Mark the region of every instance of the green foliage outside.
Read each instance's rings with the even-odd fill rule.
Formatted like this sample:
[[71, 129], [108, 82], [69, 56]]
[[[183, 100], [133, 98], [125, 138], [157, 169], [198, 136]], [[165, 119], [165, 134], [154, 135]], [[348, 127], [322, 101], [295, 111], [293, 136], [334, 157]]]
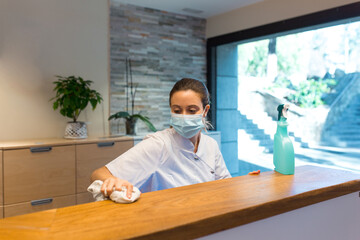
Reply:
[[328, 93], [330, 90], [329, 86], [327, 81], [320, 80], [316, 81], [315, 79], [309, 79], [309, 80], [301, 82], [297, 88], [296, 86], [296, 90], [295, 93], [288, 96], [288, 100], [300, 106], [300, 107], [309, 108], [317, 107], [324, 104], [323, 100], [321, 99], [324, 93]]
[[239, 45], [238, 49], [238, 53], [239, 59], [238, 57], [239, 74], [248, 76], [259, 77], [266, 76], [267, 57], [268, 51], [268, 40], [262, 40], [260, 41], [252, 42]]
[[300, 71], [300, 66], [298, 58], [297, 59], [298, 52], [288, 52], [284, 53], [281, 51], [280, 50], [277, 54], [278, 64], [278, 71], [279, 75], [283, 77], [288, 76], [292, 74]]
[[259, 46], [255, 46], [253, 53], [253, 58], [248, 60], [248, 66], [246, 70], [246, 73], [251, 76], [257, 77], [266, 76], [267, 62], [267, 48], [263, 44], [259, 44]]
[[[308, 56], [315, 53], [322, 52], [324, 60], [327, 56], [323, 52], [324, 38], [320, 33], [314, 34], [310, 32], [306, 33], [292, 34], [276, 38], [277, 76], [272, 83], [270, 87], [266, 87], [267, 90], [274, 90], [277, 88], [289, 89], [292, 93], [285, 97], [287, 99], [297, 105], [304, 108], [313, 108], [327, 103], [321, 99], [338, 83], [333, 79], [323, 79], [319, 76], [314, 78], [304, 79], [300, 82], [292, 82], [292, 76], [306, 75], [308, 73], [309, 61], [314, 60]], [[251, 42], [239, 45], [238, 51], [239, 57], [239, 76], [249, 76], [257, 78], [267, 77], [268, 51], [269, 39], [259, 41]], [[355, 33], [360, 35], [360, 31]], [[351, 41], [350, 44], [355, 45]]]
[[[269, 39], [259, 41], [247, 43], [240, 45], [238, 50], [239, 58], [239, 73], [254, 77], [263, 77], [267, 75], [267, 71], [268, 49]], [[304, 67], [302, 63], [303, 59], [301, 53], [301, 48], [304, 44], [302, 38], [298, 36], [298, 34], [291, 35], [277, 38], [277, 46], [278, 71], [279, 75], [283, 78], [297, 72], [302, 71]]]
[[291, 81], [282, 74], [280, 75], [278, 75], [274, 81], [273, 85], [268, 88], [268, 90], [271, 90], [275, 88], [291, 88]]

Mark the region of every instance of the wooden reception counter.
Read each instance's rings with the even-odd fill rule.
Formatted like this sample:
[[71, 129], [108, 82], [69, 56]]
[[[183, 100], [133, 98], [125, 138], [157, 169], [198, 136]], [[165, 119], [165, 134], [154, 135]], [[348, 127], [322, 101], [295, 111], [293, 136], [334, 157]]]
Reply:
[[[303, 211], [306, 207], [325, 203], [341, 196], [356, 195], [357, 207], [352, 211], [359, 211], [360, 201], [357, 193], [360, 189], [360, 175], [345, 171], [311, 166], [296, 167], [295, 175], [282, 175], [273, 171], [262, 173], [258, 175], [249, 175], [188, 186], [141, 194], [141, 198], [133, 204], [117, 204], [110, 201], [95, 202], [7, 218], [0, 220], [0, 235], [2, 239], [137, 239], [191, 239], [203, 237], [211, 239], [211, 234], [216, 233], [216, 239], [228, 231], [273, 218], [294, 211]], [[354, 221], [360, 222], [360, 219], [349, 219]], [[254, 236], [259, 233], [253, 232]], [[344, 218], [339, 220], [344, 222]], [[295, 239], [290, 237], [285, 239]]]

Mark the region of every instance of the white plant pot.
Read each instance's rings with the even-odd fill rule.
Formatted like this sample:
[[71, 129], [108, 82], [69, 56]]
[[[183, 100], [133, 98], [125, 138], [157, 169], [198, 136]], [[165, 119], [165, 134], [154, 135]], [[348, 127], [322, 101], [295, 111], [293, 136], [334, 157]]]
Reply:
[[80, 139], [87, 138], [87, 127], [85, 122], [68, 122], [66, 126], [64, 138], [71, 139]]

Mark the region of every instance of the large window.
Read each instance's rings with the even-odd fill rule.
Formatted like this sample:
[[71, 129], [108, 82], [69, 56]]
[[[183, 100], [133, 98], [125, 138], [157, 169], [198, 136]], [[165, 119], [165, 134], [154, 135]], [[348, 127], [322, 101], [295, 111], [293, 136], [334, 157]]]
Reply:
[[[334, 16], [334, 9], [319, 13], [322, 23], [316, 18], [316, 14], [288, 20], [284, 28], [284, 23], [270, 25], [233, 34], [209, 40], [208, 52], [209, 56], [208, 83], [216, 105], [217, 113], [212, 112], [212, 119], [218, 129], [222, 131], [222, 140], [227, 147], [222, 150], [226, 163], [235, 167], [231, 172], [234, 176], [245, 174], [249, 171], [258, 169], [267, 170], [273, 169], [272, 158], [273, 154], [273, 139], [276, 129], [277, 105], [285, 103], [291, 104], [288, 131], [295, 148], [296, 165], [310, 164], [345, 169], [360, 172], [360, 101], [360, 19], [347, 9], [358, 7], [359, 4], [353, 4], [336, 10], [341, 13], [338, 17]], [[238, 61], [230, 65], [237, 68], [237, 77], [223, 77], [221, 66], [229, 66], [229, 61]], [[230, 111], [234, 97], [229, 105], [221, 99], [229, 98], [228, 95], [236, 95], [237, 107]], [[225, 151], [237, 152], [237, 159]], [[300, 27], [298, 23], [303, 21], [309, 25]], [[223, 52], [236, 51], [236, 58], [231, 54]], [[325, 15], [329, 14], [328, 21], [324, 20]], [[256, 32], [268, 34], [258, 36]], [[238, 131], [234, 141], [234, 131]], [[231, 131], [226, 126], [232, 125]], [[236, 167], [233, 162], [238, 161]], [[232, 89], [237, 86], [236, 92]], [[226, 56], [232, 56], [225, 60]], [[224, 117], [227, 113], [230, 117]]]

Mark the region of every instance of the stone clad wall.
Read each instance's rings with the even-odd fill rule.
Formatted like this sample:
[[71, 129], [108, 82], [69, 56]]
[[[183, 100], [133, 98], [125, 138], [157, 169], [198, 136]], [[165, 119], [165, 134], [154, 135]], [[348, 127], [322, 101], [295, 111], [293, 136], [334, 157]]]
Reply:
[[[206, 62], [205, 19], [198, 18], [129, 5], [118, 4], [111, 1], [110, 10], [110, 114], [126, 110], [125, 73], [125, 60], [127, 56], [132, 60], [133, 80], [138, 86], [135, 101], [135, 113], [141, 112], [141, 114], [148, 116], [157, 129], [161, 130], [169, 126], [170, 111], [168, 95], [174, 83], [184, 77], [190, 77], [206, 82]], [[123, 121], [111, 120], [110, 125], [112, 134], [125, 133]], [[141, 134], [149, 131], [141, 121], [137, 125], [137, 133]]]

